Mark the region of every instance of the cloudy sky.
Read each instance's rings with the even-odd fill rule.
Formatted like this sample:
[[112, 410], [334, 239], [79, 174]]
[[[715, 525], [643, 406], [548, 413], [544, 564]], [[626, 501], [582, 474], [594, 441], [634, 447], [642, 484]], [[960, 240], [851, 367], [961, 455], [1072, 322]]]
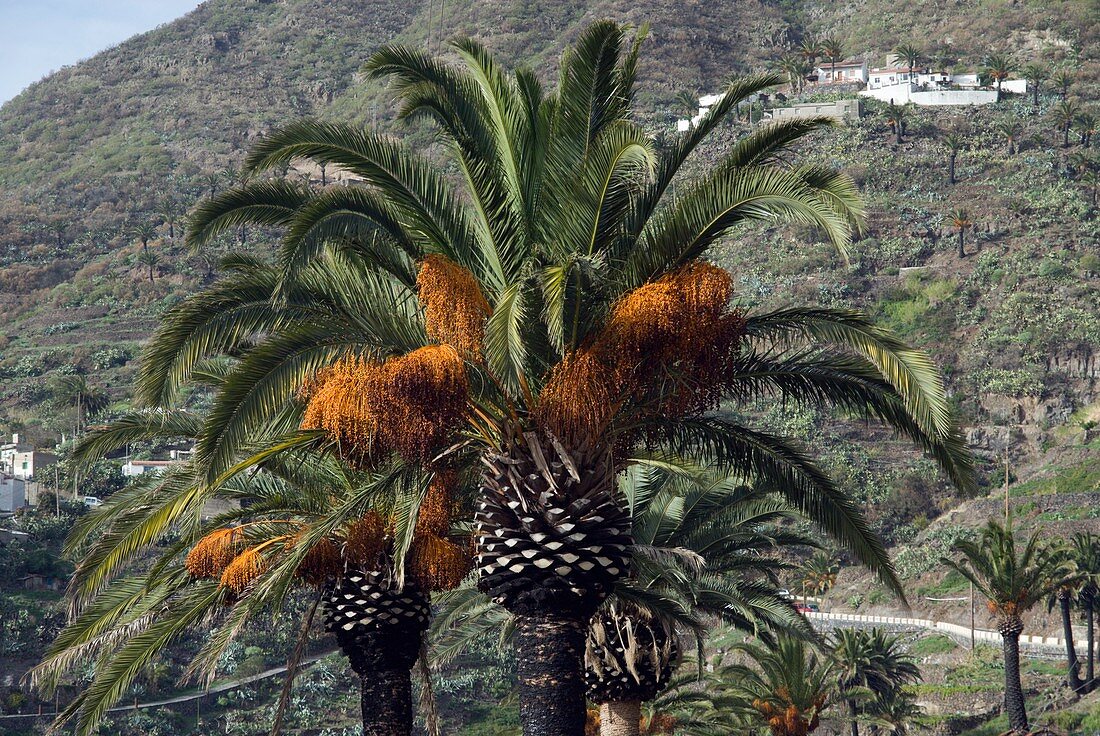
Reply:
[[31, 83], [40, 79], [51, 71], [89, 57], [132, 36], [178, 17], [198, 6], [200, 0], [0, 0], [0, 103], [9, 100]]

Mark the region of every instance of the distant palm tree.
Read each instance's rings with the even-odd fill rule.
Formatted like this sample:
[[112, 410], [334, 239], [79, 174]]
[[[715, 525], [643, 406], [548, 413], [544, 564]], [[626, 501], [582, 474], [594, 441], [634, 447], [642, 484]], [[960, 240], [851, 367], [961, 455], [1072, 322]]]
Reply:
[[948, 224], [956, 228], [958, 239], [958, 255], [960, 259], [965, 257], [965, 231], [973, 227], [974, 223], [970, 218], [966, 209], [958, 208], [949, 213], [947, 218]]
[[1097, 208], [1098, 198], [1098, 190], [1100, 190], [1100, 171], [1094, 169], [1090, 169], [1083, 172], [1079, 177], [1082, 184], [1086, 186], [1090, 194], [1090, 201], [1093, 208]]
[[786, 54], [776, 62], [776, 68], [787, 76], [788, 81], [790, 85], [792, 95], [797, 95], [802, 91], [806, 76], [808, 73], [808, 66], [805, 60], [801, 56], [794, 54]]
[[925, 57], [923, 49], [912, 43], [904, 43], [897, 46], [894, 50], [894, 55], [897, 63], [903, 63], [910, 75], [920, 67]]
[[153, 252], [146, 250], [138, 255], [137, 259], [137, 263], [147, 267], [149, 279], [151, 283], [155, 283], [155, 269], [160, 260], [159, 256]]
[[845, 53], [844, 47], [842, 41], [835, 37], [828, 37], [821, 40], [819, 46], [822, 56], [831, 63], [831, 81], [836, 82], [836, 64], [844, 59]]
[[957, 133], [950, 133], [944, 137], [944, 144], [948, 152], [949, 183], [953, 186], [956, 182], [956, 161], [958, 155], [964, 147], [965, 140], [961, 134]]
[[212, 172], [207, 174], [206, 174], [201, 178], [202, 186], [207, 191], [208, 196], [212, 197], [216, 194], [217, 190], [221, 184], [222, 178], [220, 174], [216, 172]]
[[901, 650], [901, 641], [899, 637], [876, 628], [871, 630], [843, 629], [836, 631], [831, 642], [833, 655], [837, 663], [839, 692], [847, 701], [852, 720], [851, 725], [852, 736], [859, 736], [859, 719], [866, 713], [874, 712], [878, 704], [885, 704], [892, 700], [892, 696], [905, 685], [919, 681], [920, 671], [912, 657]]
[[819, 41], [812, 35], [807, 35], [801, 40], [798, 50], [798, 54], [812, 67], [816, 60], [823, 55], [823, 50]]
[[[1073, 692], [1081, 692], [1083, 683], [1080, 678], [1080, 664], [1077, 657], [1072, 624], [1072, 608], [1082, 581], [1082, 577], [1079, 573], [1076, 577], [1067, 577], [1049, 596], [1047, 604], [1048, 612], [1058, 605], [1062, 621], [1064, 638], [1066, 647], [1067, 669], [1067, 685]], [[1064, 550], [1076, 569], [1076, 561], [1071, 547]]]
[[182, 209], [177, 201], [170, 197], [165, 197], [160, 202], [158, 208], [158, 213], [169, 229], [169, 238], [175, 239], [175, 227], [182, 213]]
[[903, 136], [905, 132], [906, 120], [906, 115], [905, 108], [894, 103], [890, 102], [887, 107], [885, 113], [888, 125], [895, 137], [895, 142], [900, 145], [903, 141]]
[[1049, 77], [1049, 70], [1045, 65], [1037, 63], [1029, 63], [1021, 69], [1024, 78], [1031, 87], [1034, 107], [1039, 105], [1039, 97], [1041, 84]]
[[1089, 111], [1084, 111], [1078, 115], [1077, 122], [1078, 132], [1082, 140], [1082, 146], [1086, 149], [1090, 148], [1092, 136], [1096, 132], [1097, 120], [1096, 115]]
[[943, 558], [944, 564], [964, 576], [987, 601], [988, 610], [997, 618], [999, 631], [1002, 637], [1005, 663], [1005, 684], [1004, 707], [1011, 728], [1021, 733], [1028, 732], [1029, 725], [1020, 676], [1019, 637], [1023, 629], [1023, 615], [1075, 574], [1075, 569], [1064, 553], [1055, 546], [1041, 540], [1038, 532], [1032, 535], [1021, 550], [1017, 549], [1015, 537], [1011, 529], [990, 521], [976, 539], [967, 538], [958, 540], [952, 548], [958, 558]]
[[1052, 108], [1051, 114], [1055, 123], [1061, 131], [1063, 137], [1062, 148], [1068, 148], [1070, 144], [1069, 139], [1069, 134], [1073, 125], [1077, 123], [1081, 110], [1078, 104], [1072, 99], [1064, 99]]
[[1080, 585], [1078, 589], [1078, 600], [1084, 614], [1087, 630], [1087, 650], [1085, 684], [1089, 691], [1096, 688], [1095, 673], [1095, 659], [1096, 651], [1095, 624], [1100, 603], [1100, 537], [1089, 533], [1077, 533], [1071, 541], [1073, 559], [1081, 576]]
[[1002, 121], [997, 125], [997, 129], [1006, 142], [1008, 155], [1012, 155], [1019, 151], [1017, 139], [1019, 135], [1020, 127], [1019, 123], [1010, 119]]
[[994, 81], [996, 88], [996, 101], [1000, 102], [1002, 98], [1002, 84], [1017, 67], [1016, 63], [1007, 55], [998, 53], [993, 53], [986, 57], [983, 64], [985, 73]]
[[801, 583], [804, 594], [808, 591], [816, 596], [824, 595], [835, 584], [839, 570], [839, 566], [834, 558], [826, 553], [818, 552], [803, 567], [801, 573]]
[[675, 97], [675, 101], [677, 105], [686, 111], [687, 117], [692, 117], [697, 114], [698, 104], [698, 96], [693, 92], [686, 90], [680, 90]]
[[83, 430], [85, 418], [106, 409], [109, 404], [109, 397], [105, 390], [89, 383], [85, 375], [77, 373], [57, 376], [50, 381], [49, 390], [54, 401], [73, 408], [75, 413], [74, 428], [74, 435], [79, 435]]
[[1054, 71], [1050, 78], [1051, 83], [1059, 92], [1060, 97], [1063, 101], [1067, 100], [1069, 91], [1076, 79], [1076, 73], [1067, 68], [1063, 67]]
[[132, 227], [129, 232], [132, 239], [138, 240], [141, 244], [143, 253], [148, 253], [148, 243], [157, 237], [156, 227], [149, 223], [142, 223]]
[[897, 688], [877, 698], [868, 707], [868, 715], [872, 720], [874, 732], [886, 736], [908, 736], [913, 726], [923, 715], [922, 709], [917, 705], [915, 696], [908, 688]]
[[753, 720], [767, 728], [773, 736], [806, 736], [818, 728], [822, 714], [836, 697], [836, 667], [829, 658], [818, 653], [805, 641], [781, 635], [771, 644], [740, 643], [732, 649], [749, 657], [750, 665], [731, 665], [724, 672], [734, 691], [739, 692], [744, 703], [742, 707]]
[[49, 232], [54, 235], [56, 248], [59, 250], [64, 246], [64, 239], [68, 231], [69, 224], [63, 220], [54, 220], [49, 223], [48, 228]]

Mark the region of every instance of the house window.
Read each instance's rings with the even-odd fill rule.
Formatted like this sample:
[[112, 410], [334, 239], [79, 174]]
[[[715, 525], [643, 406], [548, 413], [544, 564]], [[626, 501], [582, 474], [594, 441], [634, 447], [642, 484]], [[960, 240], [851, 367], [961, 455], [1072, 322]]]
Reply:
[[24, 471], [28, 469], [28, 461], [24, 460], [22, 463], [22, 468]]

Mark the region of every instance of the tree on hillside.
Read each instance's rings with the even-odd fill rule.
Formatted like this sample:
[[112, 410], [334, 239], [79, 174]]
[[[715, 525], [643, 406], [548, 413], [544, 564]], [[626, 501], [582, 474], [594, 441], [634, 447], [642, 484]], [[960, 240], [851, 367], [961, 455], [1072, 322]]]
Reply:
[[222, 179], [221, 175], [217, 172], [210, 172], [201, 176], [201, 181], [203, 188], [209, 197], [214, 197], [218, 190], [221, 185]]
[[148, 270], [148, 276], [151, 283], [155, 283], [155, 270], [161, 260], [158, 255], [151, 251], [145, 250], [138, 255], [136, 260], [138, 264], [145, 266]]
[[1010, 156], [1018, 152], [1018, 138], [1020, 130], [1020, 126], [1018, 122], [1010, 119], [1000, 121], [997, 125], [997, 130], [1006, 142], [1007, 152]]
[[1037, 107], [1039, 104], [1039, 98], [1041, 85], [1049, 76], [1049, 70], [1045, 65], [1038, 63], [1029, 63], [1023, 67], [1021, 71], [1032, 92], [1033, 106]]
[[1097, 687], [1095, 666], [1096, 656], [1096, 647], [1095, 626], [1097, 617], [1100, 612], [1100, 537], [1090, 533], [1077, 533], [1071, 540], [1072, 558], [1081, 577], [1078, 592], [1078, 599], [1086, 622], [1087, 649], [1085, 683], [1086, 688], [1091, 691]]
[[157, 237], [157, 232], [155, 226], [150, 223], [141, 223], [130, 228], [129, 234], [131, 238], [140, 242], [143, 254], [149, 252], [149, 242], [153, 240]]
[[835, 583], [839, 572], [839, 565], [834, 557], [824, 552], [819, 552], [811, 557], [801, 568], [800, 581], [804, 597], [809, 593], [816, 597], [820, 597], [829, 591]]
[[996, 92], [996, 102], [1002, 101], [1002, 83], [1017, 69], [1017, 64], [1007, 55], [1000, 53], [992, 53], [986, 57], [983, 63], [983, 70], [995, 84]]
[[1060, 67], [1053, 72], [1050, 78], [1051, 83], [1058, 91], [1062, 101], [1066, 101], [1070, 90], [1076, 80], [1076, 72], [1066, 67]]
[[1051, 110], [1051, 115], [1053, 120], [1062, 134], [1062, 148], [1068, 148], [1070, 144], [1069, 137], [1072, 126], [1077, 123], [1081, 110], [1080, 106], [1073, 99], [1059, 101]]
[[748, 657], [749, 664], [731, 665], [723, 669], [723, 679], [731, 683], [732, 690], [741, 695], [742, 708], [750, 718], [775, 736], [806, 736], [814, 732], [820, 724], [822, 713], [828, 709], [837, 696], [836, 681], [837, 669], [829, 657], [814, 650], [811, 644], [801, 639], [781, 635], [772, 643], [738, 643], [731, 649]]
[[699, 105], [698, 102], [698, 96], [694, 93], [688, 90], [680, 90], [675, 96], [675, 102], [680, 109], [684, 111], [685, 115], [689, 118], [693, 117], [697, 114]]
[[807, 62], [801, 55], [795, 54], [786, 54], [776, 62], [776, 68], [786, 75], [792, 95], [797, 95], [801, 93], [805, 82], [805, 78], [811, 70]]
[[85, 375], [79, 373], [54, 376], [50, 381], [48, 388], [53, 401], [60, 405], [72, 408], [74, 412], [73, 435], [78, 436], [82, 433], [87, 417], [95, 415], [107, 408], [109, 404], [109, 396], [103, 388], [90, 384]]
[[68, 231], [69, 225], [65, 220], [58, 219], [50, 222], [47, 227], [50, 233], [54, 236], [56, 249], [61, 250], [64, 246], [64, 239]]
[[947, 223], [956, 229], [958, 241], [958, 256], [960, 259], [965, 258], [965, 232], [974, 226], [974, 222], [970, 219], [967, 209], [957, 208], [948, 214], [947, 219]]
[[990, 613], [996, 617], [1003, 644], [1005, 667], [1005, 684], [1004, 707], [1011, 728], [1021, 733], [1027, 733], [1029, 725], [1020, 676], [1019, 637], [1023, 630], [1023, 615], [1075, 574], [1074, 566], [1061, 550], [1041, 539], [1038, 531], [1030, 536], [1022, 549], [1018, 549], [1013, 531], [991, 520], [976, 539], [959, 539], [952, 548], [957, 558], [943, 558], [943, 563], [965, 577], [986, 600]]
[[1077, 124], [1078, 134], [1080, 135], [1083, 148], [1087, 149], [1090, 148], [1092, 137], [1095, 133], [1097, 124], [1097, 116], [1088, 110], [1084, 110], [1077, 117]]
[[834, 632], [831, 642], [832, 652], [837, 665], [839, 694], [847, 702], [851, 719], [851, 736], [859, 736], [859, 721], [867, 715], [883, 709], [896, 701], [895, 694], [906, 685], [920, 681], [920, 671], [912, 657], [902, 651], [899, 637], [876, 628], [871, 630], [841, 629]]
[[963, 149], [965, 142], [964, 137], [958, 133], [953, 132], [946, 135], [943, 140], [948, 153], [948, 164], [949, 184], [954, 185], [956, 182], [956, 160], [958, 155]]
[[892, 134], [895, 136], [895, 143], [899, 145], [903, 142], [903, 135], [905, 134], [907, 113], [904, 106], [900, 106], [890, 101], [885, 109], [884, 114]]
[[821, 40], [820, 44], [820, 48], [823, 58], [830, 62], [831, 68], [831, 78], [833, 82], [837, 82], [836, 71], [836, 64], [845, 58], [845, 51], [843, 43], [839, 38], [830, 36]]
[[[1083, 579], [1083, 575], [1077, 574], [1062, 581], [1048, 598], [1047, 605], [1048, 613], [1057, 605], [1061, 616], [1066, 651], [1067, 673], [1066, 685], [1073, 691], [1078, 692], [1082, 690], [1082, 682], [1080, 676], [1080, 665], [1076, 652], [1072, 622], [1072, 608]], [[1072, 547], [1063, 550], [1076, 571], [1077, 566]]]
[[174, 240], [176, 236], [176, 225], [182, 214], [182, 210], [179, 204], [173, 197], [167, 197], [162, 198], [158, 206], [158, 212], [164, 224], [168, 226], [169, 230], [169, 238]]
[[1085, 185], [1089, 193], [1091, 206], [1095, 209], [1098, 204], [1098, 193], [1100, 193], [1100, 170], [1094, 168], [1090, 168], [1079, 175], [1080, 182]]
[[924, 52], [922, 48], [912, 43], [904, 43], [896, 46], [893, 52], [896, 62], [903, 65], [910, 74], [919, 71], [924, 59]]
[[[202, 489], [281, 454], [256, 454], [255, 438], [276, 429], [284, 434], [283, 452], [325, 449], [353, 468], [388, 478], [399, 498], [419, 499], [438, 465], [478, 479], [478, 509], [473, 518], [480, 590], [513, 613], [521, 721], [526, 736], [576, 736], [584, 727], [583, 651], [588, 619], [630, 569], [630, 518], [613, 481], [645, 456], [675, 454], [771, 484], [799, 509], [837, 503], [832, 533], [862, 523], [827, 476], [789, 441], [714, 411], [766, 396], [821, 403], [823, 379], [845, 386], [838, 403], [848, 413], [880, 419], [919, 442], [964, 488], [972, 485], [972, 466], [940, 378], [928, 358], [861, 316], [844, 310], [794, 309], [755, 313], [733, 307], [734, 278], [705, 259], [711, 245], [736, 225], [790, 219], [819, 227], [842, 249], [862, 223], [862, 208], [852, 180], [824, 165], [791, 165], [790, 146], [826, 120], [780, 122], [753, 131], [696, 181], [675, 186], [684, 163], [741, 101], [781, 81], [774, 75], [735, 80], [707, 116], [659, 160], [631, 112], [639, 45], [616, 24], [599, 22], [585, 29], [561, 64], [557, 88], [543, 87], [528, 70], [507, 71], [473, 39], [454, 41], [454, 61], [435, 59], [416, 47], [384, 46], [366, 64], [368, 74], [391, 81], [404, 113], [433, 121], [461, 176], [453, 178], [398, 139], [345, 125], [303, 120], [262, 137], [245, 158], [249, 180], [201, 204], [189, 223], [188, 243], [201, 243], [248, 221], [284, 231], [274, 266], [238, 255], [227, 278], [173, 308], [148, 346], [139, 381], [140, 398], [148, 407], [171, 407], [197, 367], [216, 357], [231, 357], [195, 449]], [[271, 168], [301, 157], [353, 173], [360, 185], [322, 189], [262, 177]], [[832, 361], [826, 374], [792, 382], [775, 360], [780, 356], [799, 362], [822, 355]], [[201, 508], [202, 490], [191, 490], [154, 524], [184, 524]], [[856, 555], [897, 591], [898, 585], [880, 542]], [[395, 516], [397, 571], [416, 523], [412, 511]], [[91, 698], [109, 700], [114, 691], [101, 680]]]
[[821, 44], [814, 35], [811, 34], [804, 37], [801, 41], [797, 50], [798, 55], [800, 55], [809, 69], [812, 70], [818, 58], [822, 56], [824, 52]]

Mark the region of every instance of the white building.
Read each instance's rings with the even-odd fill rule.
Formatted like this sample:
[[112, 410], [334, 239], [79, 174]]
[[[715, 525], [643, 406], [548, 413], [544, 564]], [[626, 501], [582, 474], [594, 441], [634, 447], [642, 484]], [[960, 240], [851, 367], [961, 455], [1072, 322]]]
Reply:
[[828, 84], [837, 83], [848, 83], [861, 82], [866, 83], [868, 79], [868, 62], [854, 59], [847, 59], [834, 65], [824, 61], [814, 72], [820, 82]]
[[778, 120], [801, 119], [820, 117], [831, 117], [843, 122], [858, 120], [863, 115], [863, 107], [862, 100], [855, 98], [826, 103], [807, 103], [775, 108], [763, 111], [763, 120]]
[[162, 473], [167, 471], [171, 467], [180, 464], [179, 461], [169, 460], [130, 460], [122, 465], [121, 472], [124, 477], [134, 477], [143, 475], [147, 473]]
[[[705, 114], [724, 97], [724, 93], [702, 95], [698, 100], [698, 109], [697, 114], [687, 119], [681, 119], [677, 121], [676, 128], [678, 132], [686, 132], [697, 125]], [[759, 99], [759, 96], [754, 94], [745, 99], [744, 102], [751, 105]]]
[[31, 444], [21, 442], [19, 434], [13, 434], [11, 442], [0, 445], [0, 472], [8, 474], [22, 480], [35, 479], [36, 472], [40, 472], [45, 468], [57, 462], [57, 458], [54, 454], [36, 450]]
[[0, 513], [13, 513], [27, 505], [26, 496], [25, 481], [3, 473], [0, 477]]
[[[900, 67], [887, 67], [870, 70], [866, 89], [859, 93], [864, 96], [899, 105], [909, 103], [926, 106], [945, 105], [972, 105], [989, 104], [996, 101], [997, 93], [994, 87], [984, 86], [978, 73], [953, 74]], [[1022, 94], [1027, 92], [1027, 80], [1003, 80], [1001, 87], [1003, 92]]]

